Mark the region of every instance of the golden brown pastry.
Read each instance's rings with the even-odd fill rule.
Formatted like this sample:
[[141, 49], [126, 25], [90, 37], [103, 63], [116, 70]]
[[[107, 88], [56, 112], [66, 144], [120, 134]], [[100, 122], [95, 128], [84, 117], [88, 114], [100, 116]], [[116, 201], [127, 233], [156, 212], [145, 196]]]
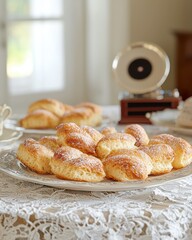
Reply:
[[135, 137], [136, 141], [135, 145], [138, 147], [143, 145], [147, 145], [149, 141], [148, 135], [147, 134], [145, 130], [141, 125], [137, 124], [130, 124], [125, 127], [124, 132], [129, 134]]
[[83, 107], [91, 109], [94, 113], [101, 115], [102, 113], [102, 108], [98, 105], [93, 103], [87, 102], [83, 102], [75, 106], [77, 108], [83, 108], [81, 107], [85, 108]]
[[24, 143], [20, 144], [20, 145], [17, 151], [17, 159], [20, 161], [30, 169], [40, 174], [51, 174], [51, 168], [49, 164], [51, 159], [52, 158], [54, 153], [49, 149], [34, 140], [29, 138], [24, 141]]
[[29, 106], [28, 111], [30, 113], [34, 111], [39, 109], [43, 109], [48, 111], [52, 113], [58, 117], [61, 117], [64, 113], [64, 112], [72, 110], [73, 108], [72, 106], [63, 104], [63, 103], [58, 101], [54, 99], [50, 99], [48, 98], [46, 99], [42, 99], [33, 103]]
[[63, 114], [63, 115], [60, 119], [60, 123], [67, 123], [72, 122], [78, 125], [79, 126], [85, 126], [83, 125], [91, 126], [95, 126], [94, 119], [94, 115], [91, 109], [87, 108], [77, 108], [75, 109], [67, 112]]
[[114, 151], [110, 154], [103, 160], [103, 164], [106, 175], [107, 178], [112, 179], [118, 181], [127, 181], [135, 179], [142, 179], [142, 180], [146, 179], [151, 172], [152, 168], [152, 165], [150, 157], [144, 152], [137, 149], [128, 150], [126, 149], [122, 149]]
[[96, 156], [95, 148], [96, 146], [95, 142], [90, 135], [74, 123], [63, 123], [58, 126], [57, 129], [58, 142], [63, 146], [69, 146], [78, 149], [84, 153]]
[[175, 137], [169, 134], [161, 134], [156, 136], [155, 136], [149, 141], [149, 145], [159, 144], [161, 143], [168, 144], [173, 150], [175, 155], [173, 163], [172, 162], [173, 168], [177, 169], [182, 168], [188, 165], [192, 162], [192, 148], [190, 144], [186, 141], [184, 139]]
[[117, 133], [116, 129], [113, 127], [106, 127], [102, 129], [101, 134], [105, 135], [105, 136], [113, 133]]
[[174, 160], [174, 152], [172, 148], [169, 145], [165, 144], [157, 144], [153, 145], [143, 146], [139, 148], [142, 152], [143, 151], [150, 156], [153, 167], [151, 173], [153, 175], [157, 175], [167, 173], [171, 171], [173, 167], [172, 164], [172, 163]]
[[128, 149], [135, 148], [135, 144], [136, 140], [132, 135], [124, 133], [114, 133], [103, 137], [98, 143], [96, 147], [96, 151], [97, 155], [100, 159], [104, 159], [107, 155], [109, 155], [111, 151], [119, 149]]
[[59, 148], [62, 146], [58, 143], [58, 137], [54, 136], [43, 136], [45, 137], [41, 137], [39, 140], [39, 143], [50, 149], [54, 152]]
[[46, 110], [37, 110], [30, 113], [22, 119], [19, 121], [19, 125], [24, 128], [31, 129], [52, 129], [50, 128], [54, 129], [59, 123], [59, 118], [52, 113]]
[[103, 180], [105, 176], [105, 173], [103, 169], [103, 166], [101, 162], [98, 158], [88, 155], [84, 154], [78, 150], [68, 147], [62, 147], [56, 151], [50, 163], [52, 171], [58, 178], [76, 181], [95, 182], [99, 182]]
[[101, 133], [92, 127], [88, 126], [84, 126], [82, 127], [81, 128], [81, 129], [91, 136], [91, 137], [94, 141], [96, 145], [103, 136]]
[[[73, 114], [72, 112], [72, 116], [70, 114], [70, 117], [74, 116], [72, 119], [73, 119], [73, 123], [74, 122], [80, 126], [85, 125], [86, 125], [90, 126], [95, 127], [101, 124], [102, 118], [102, 109], [99, 105], [92, 103], [88, 102], [84, 102], [75, 106], [76, 110], [75, 109]], [[62, 122], [65, 122], [67, 122], [66, 121], [69, 116], [66, 119], [66, 115], [64, 115], [62, 119]], [[75, 117], [77, 112], [80, 113], [77, 119], [76, 121], [76, 117]], [[91, 115], [90, 113], [89, 109], [90, 111], [91, 109]], [[64, 118], [64, 121], [63, 120]]]

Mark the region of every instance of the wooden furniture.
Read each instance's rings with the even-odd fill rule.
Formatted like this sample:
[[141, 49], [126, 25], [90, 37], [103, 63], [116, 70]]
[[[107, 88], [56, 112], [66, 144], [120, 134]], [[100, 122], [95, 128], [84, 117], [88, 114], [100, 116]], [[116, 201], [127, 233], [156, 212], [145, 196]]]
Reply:
[[177, 32], [175, 33], [177, 41], [176, 47], [177, 45], [176, 52], [176, 86], [178, 89], [184, 101], [188, 97], [192, 96], [192, 32]]
[[180, 98], [170, 97], [166, 97], [161, 99], [149, 98], [125, 98], [120, 100], [121, 112], [121, 118], [119, 122], [119, 124], [137, 123], [144, 124], [151, 124], [150, 120], [147, 118], [146, 114], [152, 112], [157, 111], [161, 111], [167, 108], [176, 109], [178, 106], [181, 99]]

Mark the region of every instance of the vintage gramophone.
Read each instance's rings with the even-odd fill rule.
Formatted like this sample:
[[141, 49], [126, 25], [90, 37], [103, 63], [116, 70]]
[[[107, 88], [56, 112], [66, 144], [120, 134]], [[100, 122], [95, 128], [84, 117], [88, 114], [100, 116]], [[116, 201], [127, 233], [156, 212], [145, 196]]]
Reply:
[[169, 91], [170, 90], [165, 91], [160, 88], [168, 76], [170, 69], [170, 64], [169, 59], [166, 53], [158, 46], [154, 44], [142, 42], [138, 42], [130, 45], [123, 51], [117, 54], [113, 62], [112, 66], [115, 77], [119, 84], [123, 86], [127, 91], [120, 93], [120, 97], [121, 117], [119, 123], [123, 124], [130, 123], [150, 123], [149, 119], [146, 115], [151, 112], [158, 111], [162, 110], [166, 108], [177, 108], [179, 104], [180, 99], [179, 94], [177, 90]]

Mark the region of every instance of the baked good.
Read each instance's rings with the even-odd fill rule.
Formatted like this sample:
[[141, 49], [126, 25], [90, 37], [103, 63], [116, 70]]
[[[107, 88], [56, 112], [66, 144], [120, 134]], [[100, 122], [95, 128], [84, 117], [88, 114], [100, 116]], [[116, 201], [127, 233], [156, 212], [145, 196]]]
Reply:
[[124, 132], [131, 135], [135, 137], [136, 141], [135, 145], [138, 147], [143, 145], [147, 145], [149, 141], [149, 138], [145, 130], [141, 125], [137, 124], [130, 124], [125, 127]]
[[81, 107], [85, 108], [83, 107], [91, 109], [93, 112], [99, 115], [103, 114], [102, 113], [102, 109], [99, 105], [89, 102], [83, 102], [75, 106], [77, 108], [83, 108]]
[[71, 122], [75, 123], [79, 126], [87, 125], [88, 126], [95, 126], [94, 117], [95, 116], [91, 109], [81, 107], [83, 108], [77, 108], [71, 111], [69, 111], [63, 114], [63, 115], [60, 119], [60, 123], [67, 123]]
[[85, 104], [78, 105], [72, 110], [64, 113], [60, 120], [61, 123], [64, 123], [73, 122], [80, 126], [85, 126], [83, 125], [90, 126], [97, 126], [101, 123], [102, 119], [102, 115], [101, 108], [97, 105], [90, 103], [83, 103]]
[[96, 156], [95, 148], [96, 146], [95, 142], [90, 135], [74, 123], [62, 123], [57, 127], [57, 131], [58, 141], [62, 146], [69, 146], [78, 149], [84, 153]]
[[174, 160], [174, 152], [172, 148], [169, 145], [165, 144], [154, 144], [156, 145], [142, 146], [139, 148], [142, 152], [143, 151], [150, 156], [153, 167], [151, 171], [151, 174], [154, 175], [164, 174], [170, 172], [172, 169], [173, 168], [172, 163]]
[[[90, 109], [92, 112], [92, 116], [89, 121], [90, 121], [88, 125], [91, 126], [97, 126], [101, 124], [102, 120], [102, 109], [99, 105], [92, 103], [88, 102], [85, 102], [81, 103], [75, 106], [75, 108], [79, 109], [83, 108]], [[86, 125], [88, 124], [83, 124]]]
[[59, 148], [62, 146], [58, 143], [58, 137], [54, 136], [43, 136], [45, 137], [41, 137], [39, 140], [39, 143], [50, 149], [54, 152]]
[[152, 165], [150, 157], [144, 152], [140, 150], [136, 149], [129, 150], [125, 149], [122, 149], [114, 151], [110, 154], [103, 160], [103, 164], [106, 175], [107, 178], [112, 179], [118, 181], [127, 181], [135, 179], [142, 179], [142, 180], [146, 179], [151, 172], [152, 168]]
[[66, 123], [73, 122], [80, 126], [86, 125], [89, 126], [96, 126], [100, 124], [102, 119], [102, 110], [100, 106], [92, 103], [87, 102], [79, 104], [74, 107], [70, 105], [65, 104], [57, 100], [49, 98], [45, 98], [34, 102], [29, 106], [28, 110], [28, 114], [24, 118], [19, 121], [20, 126], [27, 128], [43, 129], [50, 128], [55, 128], [58, 124], [62, 123]]
[[30, 138], [24, 141], [24, 143], [20, 144], [16, 154], [18, 160], [20, 161], [30, 169], [40, 174], [51, 174], [51, 168], [49, 164], [51, 159], [52, 158], [54, 153], [49, 149], [42, 145], [38, 142]]
[[103, 134], [102, 134], [98, 131], [92, 127], [88, 126], [84, 126], [80, 128], [84, 131], [85, 131], [85, 133], [89, 134], [94, 141], [96, 145], [103, 136]]
[[173, 168], [177, 169], [182, 168], [188, 165], [192, 162], [192, 148], [190, 144], [186, 141], [184, 139], [175, 137], [169, 134], [162, 134], [155, 136], [149, 140], [149, 145], [159, 144], [161, 143], [168, 144], [173, 150], [175, 155], [174, 160], [172, 163], [173, 167]]
[[119, 149], [129, 149], [134, 148], [134, 146], [136, 142], [136, 140], [132, 135], [124, 133], [114, 133], [112, 134], [108, 134], [108, 135], [103, 137], [98, 143], [96, 147], [96, 151], [97, 155], [100, 159], [104, 159], [107, 155], [109, 155], [111, 151]]
[[103, 169], [103, 166], [101, 162], [98, 158], [88, 155], [81, 153], [79, 150], [68, 147], [62, 147], [56, 151], [53, 158], [52, 158], [50, 163], [52, 171], [58, 178], [76, 181], [95, 182], [99, 182], [103, 180], [105, 176], [105, 173]]
[[59, 123], [59, 118], [51, 112], [50, 112], [46, 110], [40, 109], [42, 110], [37, 110], [30, 113], [23, 118], [19, 121], [19, 125], [24, 128], [31, 129], [45, 129], [52, 128], [54, 129]]
[[64, 112], [72, 110], [73, 108], [72, 106], [64, 104], [63, 103], [58, 101], [54, 99], [46, 98], [47, 99], [42, 99], [35, 102], [34, 102], [29, 106], [28, 111], [30, 113], [34, 111], [39, 109], [43, 109], [48, 111], [52, 113], [58, 117], [61, 117], [64, 113]]
[[105, 136], [109, 134], [116, 133], [117, 133], [116, 129], [113, 127], [106, 127], [101, 130], [101, 134], [105, 135]]

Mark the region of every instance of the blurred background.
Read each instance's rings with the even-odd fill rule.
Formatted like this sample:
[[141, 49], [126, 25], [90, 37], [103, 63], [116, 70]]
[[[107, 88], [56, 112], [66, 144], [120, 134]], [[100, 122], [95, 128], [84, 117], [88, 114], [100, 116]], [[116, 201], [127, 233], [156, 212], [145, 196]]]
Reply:
[[[164, 89], [183, 88], [179, 84], [178, 78], [189, 69], [189, 76], [184, 76], [188, 84], [192, 79], [192, 16], [191, 12], [192, 6], [192, 0], [142, 0], [44, 0], [0, 0], [0, 103], [6, 103], [12, 106], [15, 112], [23, 112], [31, 102], [43, 98], [49, 97], [57, 99], [69, 104], [74, 104], [84, 101], [91, 101], [103, 105], [118, 104], [118, 93], [122, 90], [114, 80], [112, 69], [112, 62], [117, 53], [131, 43], [138, 41], [145, 41], [157, 44], [165, 50], [170, 58], [171, 70], [167, 80], [163, 85]], [[186, 58], [180, 65], [179, 60], [186, 49], [187, 54]]]

